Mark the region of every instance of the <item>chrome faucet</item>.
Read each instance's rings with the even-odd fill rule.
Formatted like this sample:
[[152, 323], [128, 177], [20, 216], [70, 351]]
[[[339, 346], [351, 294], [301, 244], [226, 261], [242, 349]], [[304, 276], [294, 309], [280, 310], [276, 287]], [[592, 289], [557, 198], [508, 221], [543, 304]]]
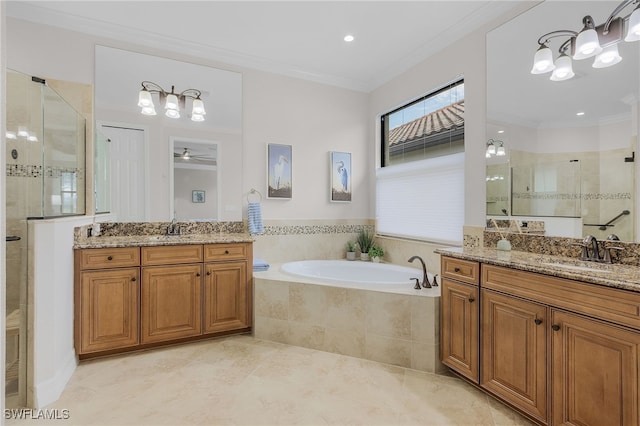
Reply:
[[407, 260], [411, 263], [416, 259], [419, 260], [422, 266], [423, 272], [423, 279], [421, 284], [423, 288], [430, 288], [432, 287], [429, 281], [427, 272], [426, 265], [422, 258], [418, 256], [413, 256]]
[[174, 217], [171, 222], [169, 226], [167, 228], [167, 235], [181, 235], [181, 227], [177, 225], [177, 221], [175, 217]]

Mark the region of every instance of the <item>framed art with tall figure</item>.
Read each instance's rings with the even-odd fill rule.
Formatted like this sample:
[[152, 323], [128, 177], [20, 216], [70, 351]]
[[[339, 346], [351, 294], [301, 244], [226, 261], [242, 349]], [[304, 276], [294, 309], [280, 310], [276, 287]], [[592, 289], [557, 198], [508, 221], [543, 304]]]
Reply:
[[276, 199], [292, 199], [292, 145], [271, 144], [267, 144], [268, 177], [267, 175], [268, 185], [267, 198]]
[[352, 175], [351, 160], [351, 153], [330, 151], [330, 202], [352, 202], [352, 186], [351, 179]]

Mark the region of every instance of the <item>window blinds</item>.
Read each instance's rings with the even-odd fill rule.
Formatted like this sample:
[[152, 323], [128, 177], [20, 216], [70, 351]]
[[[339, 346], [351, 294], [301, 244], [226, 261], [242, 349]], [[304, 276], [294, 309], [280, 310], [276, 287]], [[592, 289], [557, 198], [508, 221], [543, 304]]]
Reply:
[[455, 154], [379, 168], [376, 174], [376, 233], [384, 235], [422, 240], [449, 245], [462, 245], [464, 217], [464, 152]]

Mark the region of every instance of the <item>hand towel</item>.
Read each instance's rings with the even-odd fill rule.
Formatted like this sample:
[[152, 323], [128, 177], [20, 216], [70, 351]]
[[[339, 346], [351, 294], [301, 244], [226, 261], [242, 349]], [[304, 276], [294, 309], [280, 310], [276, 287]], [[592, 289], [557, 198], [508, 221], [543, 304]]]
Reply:
[[264, 230], [262, 215], [261, 210], [261, 204], [258, 202], [249, 202], [247, 211], [248, 219], [248, 228], [250, 234], [263, 234]]
[[255, 258], [253, 262], [253, 270], [256, 272], [262, 271], [266, 271], [269, 269], [270, 265], [266, 261], [261, 259]]

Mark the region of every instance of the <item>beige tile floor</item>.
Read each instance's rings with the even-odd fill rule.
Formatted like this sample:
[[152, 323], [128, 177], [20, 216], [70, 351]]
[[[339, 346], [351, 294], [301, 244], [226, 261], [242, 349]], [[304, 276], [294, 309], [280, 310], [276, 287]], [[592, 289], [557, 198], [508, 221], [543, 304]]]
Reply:
[[216, 340], [211, 340], [84, 362], [76, 370], [60, 399], [45, 409], [69, 410], [69, 420], [5, 420], [7, 425], [37, 424], [76, 425], [531, 425], [523, 417], [455, 377], [432, 374], [336, 354], [258, 340], [250, 336], [234, 336]]

